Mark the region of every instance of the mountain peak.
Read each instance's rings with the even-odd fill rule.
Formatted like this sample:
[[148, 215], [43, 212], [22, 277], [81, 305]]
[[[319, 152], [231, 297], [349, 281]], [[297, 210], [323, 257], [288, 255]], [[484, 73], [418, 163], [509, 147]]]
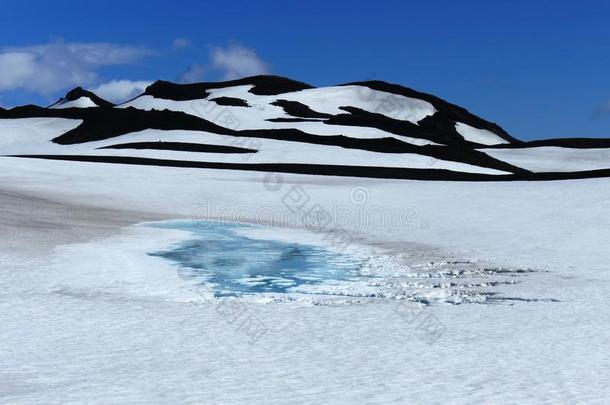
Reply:
[[74, 101], [82, 97], [89, 97], [94, 94], [93, 93], [89, 91], [85, 90], [81, 87], [76, 87], [68, 92], [65, 96], [64, 99], [65, 99], [69, 101]]
[[80, 108], [99, 107], [106, 108], [110, 108], [114, 107], [114, 104], [103, 99], [92, 92], [84, 89], [81, 87], [77, 87], [67, 92], [65, 96], [61, 98], [55, 103], [48, 108], [71, 108], [75, 107]]
[[461, 122], [475, 128], [488, 130], [494, 133], [509, 143], [515, 143], [522, 142], [513, 137], [497, 124], [478, 117], [466, 109], [455, 104], [449, 102], [439, 97], [397, 84], [389, 83], [385, 81], [377, 80], [354, 82], [345, 84], [344, 86], [353, 85], [364, 86], [374, 90], [394, 95], [423, 100], [429, 102], [438, 111], [437, 116], [442, 117], [448, 122], [453, 123]]

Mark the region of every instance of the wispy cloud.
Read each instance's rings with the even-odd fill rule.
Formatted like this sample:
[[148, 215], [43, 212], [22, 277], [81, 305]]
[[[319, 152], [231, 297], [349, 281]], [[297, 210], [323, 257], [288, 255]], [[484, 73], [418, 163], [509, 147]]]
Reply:
[[180, 83], [194, 83], [203, 80], [206, 70], [204, 66], [200, 64], [193, 64], [184, 72], [180, 75], [179, 80]]
[[99, 96], [109, 101], [116, 103], [124, 102], [133, 98], [141, 94], [153, 82], [147, 81], [114, 80], [104, 83], [103, 83], [92, 89], [93, 92]]
[[232, 44], [226, 47], [216, 47], [211, 50], [210, 56], [213, 66], [221, 72], [224, 80], [230, 80], [252, 75], [265, 74], [270, 72], [270, 67], [265, 61], [261, 59], [253, 49], [237, 44]]
[[97, 70], [103, 66], [124, 65], [133, 63], [153, 52], [141, 47], [102, 43], [55, 42], [36, 46], [4, 48], [0, 49], [0, 91], [17, 90], [25, 90], [45, 95], [73, 86], [86, 86], [98, 80]]
[[177, 38], [173, 41], [172, 45], [174, 49], [182, 49], [190, 47], [191, 43], [190, 39], [186, 38]]

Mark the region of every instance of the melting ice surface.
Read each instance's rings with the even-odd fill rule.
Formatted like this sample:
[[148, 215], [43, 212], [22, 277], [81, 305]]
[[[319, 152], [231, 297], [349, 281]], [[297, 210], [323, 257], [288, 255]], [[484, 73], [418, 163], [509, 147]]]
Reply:
[[320, 247], [279, 241], [250, 238], [239, 234], [240, 230], [253, 227], [249, 225], [213, 222], [173, 221], [152, 225], [160, 228], [184, 230], [191, 232], [193, 236], [188, 240], [162, 251], [149, 253], [150, 255], [164, 258], [177, 264], [184, 276], [198, 280], [212, 289], [217, 297], [264, 293], [282, 293], [299, 292], [299, 286], [332, 283], [338, 281], [356, 281], [359, 277], [360, 263], [353, 257], [333, 252]]

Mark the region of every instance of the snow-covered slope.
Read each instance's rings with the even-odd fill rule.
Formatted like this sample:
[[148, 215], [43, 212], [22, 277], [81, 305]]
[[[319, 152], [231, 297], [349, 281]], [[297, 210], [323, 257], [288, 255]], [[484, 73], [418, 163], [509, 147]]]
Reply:
[[[229, 404], [340, 403], [604, 403], [610, 394], [607, 382], [610, 305], [610, 251], [604, 247], [610, 238], [610, 178], [544, 182], [498, 180], [544, 180], [609, 176], [610, 141], [601, 139], [519, 142], [495, 125], [438, 98], [395, 85], [370, 82], [315, 89], [306, 84], [276, 77], [260, 76], [231, 82], [183, 85], [158, 81], [132, 102], [116, 107], [77, 107], [81, 94], [58, 109], [27, 106], [0, 111], [0, 280], [2, 291], [0, 318], [0, 403], [31, 404], [68, 403], [214, 403]], [[292, 255], [317, 261], [302, 245], [341, 249], [364, 264], [353, 283], [334, 279], [276, 298], [261, 293], [235, 300], [210, 299], [206, 287], [192, 271], [157, 254], [176, 250], [196, 242], [198, 267], [219, 259], [248, 285], [262, 280], [240, 269], [240, 262], [257, 262], [251, 248], [286, 260], [278, 269], [289, 267]], [[230, 255], [203, 257], [213, 248], [189, 231], [140, 224], [146, 221], [172, 221], [189, 218], [193, 227], [213, 233], [208, 223], [240, 223], [241, 236], [251, 238], [249, 250], [227, 239]], [[294, 244], [289, 252], [261, 248], [260, 240]], [[395, 179], [462, 180], [494, 180], [486, 184], [469, 181], [400, 181]], [[262, 324], [266, 333], [252, 341], [252, 328]]]
[[49, 140], [78, 127], [83, 121], [61, 118], [36, 117], [35, 118], [0, 119], [0, 148], [3, 154], [26, 153], [47, 153], [49, 150]]
[[535, 172], [568, 172], [598, 170], [610, 168], [610, 148], [589, 148], [585, 149], [577, 148], [569, 148], [553, 146], [546, 147], [537, 147], [510, 149], [482, 149], [485, 153], [498, 159]]
[[[0, 111], [0, 154], [67, 160], [257, 171], [271, 171], [323, 175], [440, 180], [543, 180], [609, 176], [610, 166], [596, 153], [571, 153], [572, 147], [601, 149], [598, 141], [559, 140], [552, 150], [516, 140], [500, 127], [440, 98], [400, 86], [378, 81], [363, 82], [329, 87], [315, 88], [307, 84], [275, 76], [255, 76], [229, 82], [181, 84], [159, 81], [148, 87], [145, 93], [126, 103], [116, 106], [79, 87], [48, 108], [29, 106]], [[586, 161], [564, 166], [543, 163], [565, 154]], [[57, 123], [72, 123], [65, 128]], [[587, 162], [593, 156], [597, 162]]]

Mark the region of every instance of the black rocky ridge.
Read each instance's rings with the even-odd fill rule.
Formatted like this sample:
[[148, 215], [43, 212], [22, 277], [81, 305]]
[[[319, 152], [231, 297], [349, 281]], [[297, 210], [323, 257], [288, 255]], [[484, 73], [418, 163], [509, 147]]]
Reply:
[[459, 172], [443, 169], [430, 169], [363, 166], [275, 163], [260, 163], [256, 164], [191, 161], [147, 158], [124, 156], [74, 155], [9, 155], [13, 157], [36, 159], [87, 162], [186, 168], [271, 172], [348, 177], [415, 180], [444, 181], [546, 181], [610, 177], [610, 169], [570, 172], [534, 173], [494, 175], [490, 174]]
[[[496, 159], [476, 150], [455, 145], [431, 145], [417, 146], [391, 137], [381, 138], [354, 138], [343, 135], [319, 135], [309, 134], [297, 129], [281, 129], [235, 130], [223, 127], [209, 121], [181, 112], [166, 110], [141, 110], [133, 108], [91, 109], [70, 108], [64, 109], [47, 109], [34, 106], [17, 107], [5, 113], [3, 118], [51, 117], [81, 119], [84, 123], [52, 140], [57, 144], [68, 145], [103, 140], [147, 129], [200, 131], [230, 136], [281, 140], [298, 143], [307, 143], [386, 153], [414, 153], [436, 158], [469, 164], [514, 173], [522, 173], [527, 171]], [[203, 140], [206, 134], [202, 134]]]
[[228, 97], [219, 97], [210, 100], [221, 106], [230, 106], [245, 107], [249, 107], [249, 106], [246, 100], [236, 98]]
[[[294, 101], [282, 100], [281, 99], [271, 103], [273, 105], [277, 106], [282, 107], [287, 114], [295, 117], [307, 119], [329, 119], [333, 117], [332, 115], [318, 112], [314, 111], [310, 107], [303, 104], [299, 102]], [[271, 121], [281, 122], [282, 118], [278, 119], [271, 119]]]
[[[365, 162], [355, 166], [277, 163], [256, 164], [234, 163], [190, 162], [138, 157], [45, 155], [40, 158], [184, 167], [219, 168], [239, 170], [276, 171], [291, 173], [365, 177], [425, 179], [434, 180], [550, 180], [610, 175], [608, 170], [572, 173], [534, 173], [490, 156], [480, 149], [516, 148], [546, 146], [555, 146], [571, 148], [610, 148], [610, 139], [557, 139], [523, 142], [512, 137], [498, 125], [476, 116], [465, 109], [434, 96], [401, 86], [379, 81], [358, 82], [348, 84], [362, 86], [360, 98], [369, 100], [379, 107], [372, 112], [351, 106], [339, 107], [344, 112], [337, 114], [321, 113], [302, 103], [282, 99], [281, 94], [314, 88], [310, 85], [281, 77], [264, 75], [217, 83], [177, 84], [159, 80], [147, 88], [144, 94], [159, 99], [184, 101], [206, 99], [210, 94], [208, 90], [249, 84], [251, 94], [279, 96], [272, 104], [283, 109], [287, 117], [268, 119], [275, 122], [297, 122], [316, 121], [336, 128], [336, 135], [318, 135], [291, 128], [243, 129], [232, 129], [184, 112], [167, 110], [142, 110], [131, 107], [120, 108], [79, 87], [71, 91], [59, 101], [76, 100], [81, 97], [90, 97], [100, 108], [72, 108], [52, 109], [28, 105], [7, 110], [0, 108], [0, 118], [56, 117], [82, 120], [81, 125], [51, 140], [58, 145], [70, 145], [110, 139], [133, 132], [149, 129], [200, 131], [202, 143], [162, 142], [115, 143], [103, 149], [168, 150], [207, 153], [257, 153], [252, 149], [205, 144], [208, 134], [238, 137], [287, 141], [286, 148], [299, 148], [299, 144], [307, 143], [337, 148], [356, 149], [388, 154], [417, 154], [436, 159], [467, 164], [482, 168], [498, 170], [507, 174], [488, 174], [466, 173], [435, 168], [433, 163], [426, 169], [371, 167]], [[438, 112], [415, 123], [399, 119], [401, 107], [393, 94], [429, 101]], [[476, 128], [490, 130], [508, 143], [498, 145], [483, 145], [465, 140], [456, 130], [455, 125], [458, 121]], [[358, 138], [349, 136], [349, 126], [380, 129], [398, 137]], [[221, 106], [250, 107], [246, 100], [229, 97], [219, 97], [210, 100]], [[439, 145], [417, 145], [400, 139], [401, 136], [431, 141]]]
[[138, 142], [119, 144], [115, 144], [98, 148], [99, 149], [125, 149], [148, 150], [158, 150], [181, 151], [187, 152], [210, 153], [241, 154], [258, 152], [257, 150], [233, 146], [217, 145], [196, 143], [178, 142], [165, 142], [160, 141], [156, 142]]
[[50, 107], [66, 102], [79, 100], [77, 99], [84, 97], [91, 99], [91, 101], [99, 107], [106, 108], [111, 108], [115, 106], [115, 104], [105, 100], [90, 91], [85, 90], [81, 87], [77, 87], [67, 93], [64, 97], [60, 99]]
[[156, 98], [178, 101], [186, 101], [207, 98], [209, 95], [208, 90], [224, 88], [245, 85], [252, 85], [251, 93], [257, 95], [273, 95], [313, 88], [314, 87], [308, 84], [277, 76], [265, 75], [259, 75], [236, 80], [221, 82], [210, 82], [187, 84], [180, 84], [164, 81], [158, 81], [147, 87], [144, 94], [152, 96]]

